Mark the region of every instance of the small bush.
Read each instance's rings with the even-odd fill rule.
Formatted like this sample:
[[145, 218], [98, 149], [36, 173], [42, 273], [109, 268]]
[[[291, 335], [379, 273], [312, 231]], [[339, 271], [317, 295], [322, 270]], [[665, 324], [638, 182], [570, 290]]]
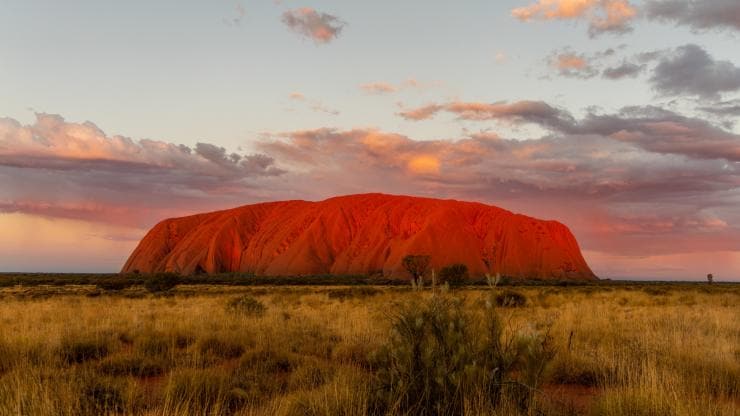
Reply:
[[193, 334], [178, 332], [173, 335], [174, 341], [174, 346], [179, 349], [183, 349], [188, 347], [194, 343], [196, 338]]
[[172, 289], [180, 283], [180, 276], [176, 274], [172, 273], [159, 273], [152, 276], [144, 281], [144, 286], [149, 292], [153, 293], [157, 293], [166, 292]]
[[167, 355], [170, 351], [173, 345], [172, 341], [165, 333], [159, 332], [149, 332], [147, 331], [139, 336], [135, 341], [135, 348], [146, 356], [160, 356]]
[[232, 389], [228, 374], [221, 370], [191, 370], [178, 371], [172, 374], [165, 388], [165, 407], [172, 414], [228, 415], [233, 413], [233, 409], [238, 408], [241, 402], [236, 395], [229, 394]]
[[392, 325], [390, 340], [373, 358], [376, 373], [371, 400], [371, 414], [464, 414], [465, 404], [474, 398], [485, 399], [494, 409], [504, 403], [515, 403], [522, 409], [530, 408], [534, 391], [547, 364], [553, 357], [552, 341], [548, 334], [526, 333], [504, 334], [504, 325], [493, 308], [489, 306], [488, 313], [484, 318], [486, 329], [476, 327], [479, 320], [464, 311], [460, 300], [434, 295], [431, 299], [400, 305], [391, 317]]
[[115, 380], [105, 378], [101, 379], [93, 377], [83, 389], [80, 399], [81, 408], [83, 414], [101, 414], [121, 413], [125, 411], [125, 386]]
[[346, 299], [359, 298], [363, 298], [375, 296], [383, 292], [378, 289], [370, 287], [350, 287], [352, 288], [338, 289], [330, 290], [326, 296], [330, 299], [338, 299], [342, 301]]
[[442, 268], [439, 273], [439, 283], [443, 284], [446, 283], [452, 286], [458, 286], [462, 285], [467, 281], [469, 277], [467, 265], [463, 264], [457, 263]]
[[594, 364], [576, 356], [569, 355], [557, 360], [552, 364], [550, 371], [550, 377], [551, 381], [557, 384], [576, 385], [591, 387], [598, 386], [602, 378]]
[[91, 360], [95, 360], [103, 358], [109, 354], [109, 345], [106, 340], [96, 339], [82, 339], [78, 340], [68, 339], [64, 339], [59, 349], [59, 355], [63, 362], [68, 364], [81, 363]]
[[136, 282], [125, 278], [110, 278], [96, 281], [96, 287], [101, 290], [110, 291], [118, 291], [126, 289], [134, 285]]
[[245, 349], [243, 345], [232, 340], [227, 340], [216, 336], [212, 336], [200, 340], [197, 344], [197, 350], [203, 355], [208, 358], [213, 358], [230, 359], [239, 358], [244, 353]]
[[283, 351], [272, 351], [260, 350], [246, 353], [240, 360], [239, 364], [234, 371], [233, 382], [243, 399], [251, 403], [261, 403], [279, 393], [283, 393], [288, 390], [291, 376], [299, 367], [301, 362], [300, 357]]
[[511, 290], [506, 290], [495, 295], [496, 305], [500, 307], [522, 307], [526, 305], [527, 299], [525, 295], [519, 292]]
[[653, 296], [665, 296], [669, 294], [669, 293], [668, 289], [657, 287], [648, 286], [643, 288], [643, 291], [647, 294]]
[[261, 301], [249, 295], [246, 295], [230, 300], [227, 305], [227, 309], [232, 312], [238, 313], [247, 316], [263, 316], [267, 308]]

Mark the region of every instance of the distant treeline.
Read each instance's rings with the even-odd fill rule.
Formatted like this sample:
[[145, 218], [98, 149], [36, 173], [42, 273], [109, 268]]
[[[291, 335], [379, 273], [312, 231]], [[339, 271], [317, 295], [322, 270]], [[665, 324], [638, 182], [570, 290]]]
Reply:
[[[283, 276], [277, 277], [257, 276], [243, 273], [203, 274], [183, 276], [169, 273], [145, 274], [113, 274], [47, 273], [0, 273], [0, 287], [51, 285], [55, 286], [74, 285], [121, 286], [143, 285], [147, 280], [166, 278], [175, 280], [182, 285], [204, 285], [261, 286], [402, 286], [411, 284], [407, 279], [397, 279], [382, 277], [371, 277], [359, 275], [349, 276], [322, 275], [314, 276]], [[653, 286], [668, 285], [705, 285], [705, 282], [604, 280], [595, 281], [539, 279], [519, 279], [503, 277], [498, 285], [505, 286], [600, 286], [649, 285]], [[465, 282], [464, 286], [485, 286], [488, 282], [484, 279], [471, 279]]]

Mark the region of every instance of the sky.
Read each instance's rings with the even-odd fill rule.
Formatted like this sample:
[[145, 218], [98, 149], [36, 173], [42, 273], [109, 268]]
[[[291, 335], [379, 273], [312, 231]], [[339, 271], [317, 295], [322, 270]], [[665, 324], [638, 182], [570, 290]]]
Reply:
[[0, 271], [77, 272], [116, 272], [149, 228], [165, 218], [271, 200], [294, 199], [319, 200], [336, 195], [377, 192], [480, 201], [539, 218], [559, 220], [572, 229], [591, 268], [602, 278], [702, 280], [711, 272], [717, 280], [740, 280], [740, 50], [740, 3], [735, 0], [612, 0], [388, 1], [218, 0], [100, 1], [4, 0], [0, 6], [0, 217]]

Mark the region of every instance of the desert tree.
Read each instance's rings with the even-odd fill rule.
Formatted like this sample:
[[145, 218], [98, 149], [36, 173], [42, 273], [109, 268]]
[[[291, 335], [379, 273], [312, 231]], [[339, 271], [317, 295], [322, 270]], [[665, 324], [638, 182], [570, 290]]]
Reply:
[[460, 263], [456, 263], [444, 267], [440, 270], [439, 275], [439, 279], [442, 284], [446, 283], [452, 286], [458, 286], [464, 284], [466, 279], [468, 278], [468, 267], [464, 264]]
[[408, 255], [403, 258], [402, 262], [403, 266], [412, 278], [412, 283], [418, 287], [423, 287], [423, 278], [429, 268], [431, 257], [428, 255]]
[[713, 274], [709, 273], [711, 274], [707, 274], [707, 278], [708, 284], [713, 284]]

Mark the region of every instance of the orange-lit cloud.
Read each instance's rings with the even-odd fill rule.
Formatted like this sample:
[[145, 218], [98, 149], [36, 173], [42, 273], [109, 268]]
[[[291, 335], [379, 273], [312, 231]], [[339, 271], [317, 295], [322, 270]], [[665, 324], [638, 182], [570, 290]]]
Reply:
[[411, 157], [408, 162], [408, 168], [412, 173], [419, 174], [438, 174], [440, 170], [440, 163], [438, 159], [434, 156], [430, 155], [420, 155]]
[[587, 67], [589, 65], [584, 58], [574, 54], [565, 54], [557, 56], [557, 61], [553, 64], [559, 69], [568, 69], [581, 70]]
[[285, 11], [282, 16], [283, 23], [296, 33], [313, 40], [318, 44], [322, 44], [330, 42], [340, 35], [345, 23], [335, 16], [325, 13], [318, 12], [314, 9], [306, 7], [304, 8], [295, 9]]
[[592, 65], [589, 58], [583, 54], [579, 54], [569, 50], [565, 50], [563, 51], [553, 53], [549, 58], [550, 66], [554, 68], [561, 76], [577, 78], [589, 78], [597, 75], [598, 72]]
[[442, 111], [454, 114], [460, 119], [474, 121], [501, 120], [517, 123], [536, 123], [547, 127], [564, 128], [573, 123], [572, 117], [566, 112], [541, 101], [534, 101], [525, 100], [510, 103], [506, 102], [489, 103], [454, 101], [443, 104], [431, 104], [416, 108], [405, 109], [396, 114], [407, 120], [414, 121], [427, 120]]
[[361, 89], [368, 93], [378, 94], [382, 94], [391, 93], [398, 91], [397, 87], [391, 84], [384, 82], [374, 82], [372, 83], [368, 83], [360, 85]]
[[541, 20], [559, 20], [584, 19], [589, 21], [589, 32], [592, 36], [606, 32], [624, 32], [630, 30], [629, 24], [637, 15], [637, 9], [626, 0], [539, 0], [538, 2], [528, 6], [512, 9], [512, 16], [522, 21]]
[[444, 107], [436, 104], [430, 104], [425, 106], [410, 109], [406, 109], [399, 112], [398, 115], [408, 120], [418, 121], [427, 119], [432, 117]]
[[441, 86], [441, 82], [423, 82], [413, 78], [409, 78], [402, 82], [397, 84], [386, 82], [374, 82], [362, 84], [358, 87], [367, 93], [374, 94], [388, 94], [406, 90], [413, 89], [418, 90]]

